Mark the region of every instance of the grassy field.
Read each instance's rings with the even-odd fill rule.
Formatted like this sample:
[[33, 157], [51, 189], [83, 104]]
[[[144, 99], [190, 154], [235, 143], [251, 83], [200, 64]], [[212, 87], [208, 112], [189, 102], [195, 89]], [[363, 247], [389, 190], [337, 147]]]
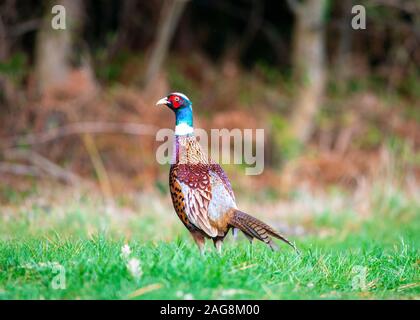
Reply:
[[[0, 239], [0, 299], [385, 299], [420, 299], [420, 208], [418, 203], [399, 197], [389, 197], [386, 204], [382, 203], [380, 210], [367, 217], [361, 217], [350, 211], [337, 213], [326, 210], [308, 222], [313, 230], [328, 230], [328, 232], [308, 232], [291, 236], [301, 251], [300, 256], [280, 242], [280, 252], [273, 252], [256, 241], [252, 246], [242, 237], [235, 241], [230, 236], [220, 257], [213, 249], [211, 243], [207, 243], [207, 254], [201, 256], [187, 233], [166, 204], [161, 205], [151, 198], [152, 206], [138, 210], [149, 215], [138, 215], [125, 212], [118, 207], [106, 213], [84, 195], [69, 203], [50, 206], [24, 201], [21, 196], [10, 193], [8, 206], [1, 206]], [[290, 223], [305, 225], [308, 221], [295, 219]], [[122, 249], [126, 243], [130, 247], [123, 254]]]

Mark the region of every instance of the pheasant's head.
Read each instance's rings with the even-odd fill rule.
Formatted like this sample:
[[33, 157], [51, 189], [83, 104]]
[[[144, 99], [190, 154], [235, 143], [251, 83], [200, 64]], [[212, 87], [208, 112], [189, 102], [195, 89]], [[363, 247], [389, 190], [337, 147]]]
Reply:
[[175, 114], [176, 118], [176, 122], [175, 135], [185, 135], [193, 133], [193, 120], [192, 103], [187, 96], [181, 93], [174, 92], [163, 98], [158, 101], [155, 105], [165, 105], [171, 109]]

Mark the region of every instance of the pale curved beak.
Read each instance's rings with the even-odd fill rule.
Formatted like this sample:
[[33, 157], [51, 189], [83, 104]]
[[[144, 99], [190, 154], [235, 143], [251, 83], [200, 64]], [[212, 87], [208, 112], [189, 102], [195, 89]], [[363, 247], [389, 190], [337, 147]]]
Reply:
[[165, 97], [161, 99], [156, 103], [156, 106], [161, 105], [166, 105], [168, 102], [167, 97]]

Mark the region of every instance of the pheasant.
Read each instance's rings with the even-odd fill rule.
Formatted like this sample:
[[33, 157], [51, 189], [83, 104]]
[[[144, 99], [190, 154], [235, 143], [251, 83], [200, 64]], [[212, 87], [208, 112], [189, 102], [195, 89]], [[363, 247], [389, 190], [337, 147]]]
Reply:
[[186, 95], [175, 92], [159, 100], [155, 105], [166, 105], [175, 113], [176, 121], [174, 145], [169, 177], [170, 192], [174, 208], [178, 216], [190, 233], [198, 246], [201, 253], [204, 253], [205, 238], [211, 238], [218, 252], [221, 253], [223, 241], [231, 228], [234, 234], [240, 229], [251, 242], [255, 238], [265, 243], [273, 250], [277, 249], [271, 237], [280, 239], [296, 249], [292, 243], [274, 229], [258, 219], [239, 210], [236, 204], [235, 197], [229, 180], [221, 166], [205, 155], [194, 135], [192, 103]]

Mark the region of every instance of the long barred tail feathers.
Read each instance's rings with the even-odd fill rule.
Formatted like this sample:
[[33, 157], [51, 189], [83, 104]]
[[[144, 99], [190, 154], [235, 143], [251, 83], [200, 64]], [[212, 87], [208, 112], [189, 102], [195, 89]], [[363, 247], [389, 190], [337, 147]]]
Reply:
[[273, 251], [278, 249], [274, 242], [272, 241], [271, 236], [281, 240], [289, 245], [295, 249], [293, 250], [298, 251], [294, 244], [292, 243], [278, 232], [263, 222], [239, 210], [235, 210], [233, 215], [230, 221], [231, 226], [235, 228], [240, 229], [247, 237], [251, 242], [253, 238], [255, 238], [267, 244]]

